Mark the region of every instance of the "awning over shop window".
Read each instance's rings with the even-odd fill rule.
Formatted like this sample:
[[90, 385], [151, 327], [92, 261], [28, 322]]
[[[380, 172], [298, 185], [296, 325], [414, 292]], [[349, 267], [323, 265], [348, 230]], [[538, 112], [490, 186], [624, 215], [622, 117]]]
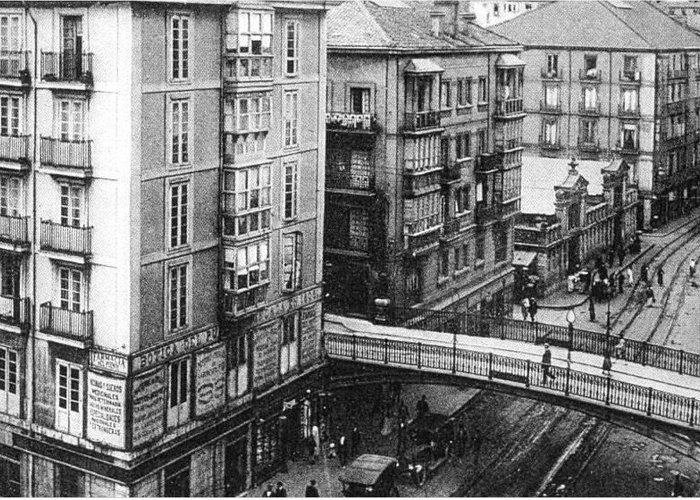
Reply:
[[529, 251], [515, 250], [513, 256], [512, 264], [515, 266], [519, 266], [526, 267], [530, 266], [535, 259], [537, 255], [537, 253], [533, 251]]

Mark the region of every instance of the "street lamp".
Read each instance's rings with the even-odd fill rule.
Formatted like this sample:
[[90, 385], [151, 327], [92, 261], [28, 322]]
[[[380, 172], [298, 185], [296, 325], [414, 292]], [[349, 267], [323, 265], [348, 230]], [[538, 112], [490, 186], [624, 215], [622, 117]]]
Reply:
[[571, 363], [571, 351], [573, 346], [574, 324], [576, 320], [576, 315], [573, 309], [571, 309], [567, 312], [566, 319], [568, 323], [569, 346], [568, 344], [567, 362]]

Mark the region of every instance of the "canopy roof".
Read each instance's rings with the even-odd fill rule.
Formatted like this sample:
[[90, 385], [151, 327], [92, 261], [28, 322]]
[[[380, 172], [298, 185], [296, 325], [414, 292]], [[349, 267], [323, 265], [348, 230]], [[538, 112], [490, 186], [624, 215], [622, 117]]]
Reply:
[[373, 485], [385, 470], [389, 467], [395, 467], [397, 463], [396, 458], [370, 454], [364, 454], [355, 459], [342, 473], [339, 478], [343, 483], [354, 483], [364, 485]]

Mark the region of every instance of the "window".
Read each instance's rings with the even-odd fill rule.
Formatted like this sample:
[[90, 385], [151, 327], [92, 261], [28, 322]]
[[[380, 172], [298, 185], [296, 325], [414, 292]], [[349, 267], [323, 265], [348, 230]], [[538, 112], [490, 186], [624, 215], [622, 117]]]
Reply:
[[284, 135], [285, 147], [292, 147], [298, 145], [298, 113], [299, 95], [297, 91], [286, 91], [285, 96], [284, 123], [285, 130]]
[[85, 486], [85, 474], [80, 470], [61, 464], [55, 464], [54, 490], [57, 497], [83, 497], [86, 495]]
[[0, 215], [5, 216], [11, 216], [15, 217], [20, 215], [20, 199], [21, 181], [19, 177], [4, 176], [0, 176]]
[[284, 235], [283, 240], [283, 291], [294, 291], [301, 288], [302, 275], [301, 271], [302, 261], [302, 233], [293, 233]]
[[462, 251], [461, 254], [462, 259], [461, 268], [465, 268], [469, 267], [469, 246], [466, 242], [462, 247]]
[[243, 54], [258, 55], [271, 54], [272, 40], [272, 13], [266, 13], [241, 11], [239, 14], [238, 37], [238, 53]]
[[494, 250], [494, 256], [495, 262], [500, 262], [506, 260], [508, 253], [508, 232], [505, 230], [494, 230], [493, 236]]
[[233, 171], [224, 171], [224, 210], [228, 213], [233, 213], [235, 217], [226, 217], [224, 225], [224, 235], [241, 237], [255, 235], [270, 228], [271, 194], [270, 165], [264, 165]]
[[374, 178], [371, 160], [370, 151], [358, 149], [329, 149], [327, 161], [327, 186], [332, 187], [358, 189], [369, 189], [373, 184]]
[[248, 388], [249, 371], [248, 354], [248, 337], [244, 334], [233, 339], [229, 345], [229, 374], [228, 389], [230, 398], [235, 398], [242, 395], [247, 392]]
[[300, 312], [296, 312], [282, 318], [282, 335], [280, 353], [280, 374], [284, 375], [299, 367], [299, 362], [300, 338], [299, 340], [301, 316]]
[[12, 415], [19, 416], [20, 408], [19, 380], [18, 353], [0, 345], [0, 412]]
[[21, 457], [20, 453], [16, 450], [7, 446], [0, 445], [0, 484], [4, 486], [2, 493], [4, 497], [21, 497], [21, 488], [20, 463]]
[[17, 76], [20, 69], [20, 56], [18, 53], [22, 46], [20, 30], [21, 24], [19, 15], [0, 15], [0, 74], [12, 76]]
[[487, 153], [487, 141], [486, 130], [483, 130], [483, 129], [478, 131], [478, 146], [477, 155], [479, 155]]
[[623, 61], [623, 76], [628, 80], [634, 80], [632, 81], [638, 80], [636, 75], [637, 71], [637, 56], [624, 56]]
[[559, 76], [558, 59], [558, 54], [548, 54], [546, 57], [546, 62], [547, 66], [546, 70], [547, 76], [551, 78], [555, 78]]
[[170, 232], [170, 248], [176, 248], [188, 244], [189, 219], [188, 215], [189, 205], [189, 196], [188, 198], [189, 187], [189, 183], [179, 183], [170, 186], [170, 214], [169, 218]]
[[259, 423], [255, 436], [254, 458], [256, 466], [262, 466], [275, 463], [280, 453], [280, 444], [279, 440], [280, 434], [279, 418], [274, 418], [267, 421]]
[[633, 124], [624, 124], [622, 132], [622, 145], [623, 149], [629, 149], [633, 150], [637, 148], [637, 126]]
[[[5, 297], [19, 298], [20, 294], [20, 281], [22, 265], [22, 258], [18, 256], [7, 253], [0, 255], [0, 293]], [[15, 304], [11, 301], [5, 301], [4, 307], [0, 307], [0, 316], [4, 316], [14, 318], [17, 311]]]
[[271, 117], [271, 108], [270, 97], [268, 93], [259, 93], [261, 94], [248, 95], [231, 100], [227, 100], [225, 104], [225, 129], [240, 134], [244, 134], [258, 132], [266, 132], [269, 130]]
[[597, 110], [597, 89], [594, 87], [587, 87], [583, 89], [584, 108], [587, 110]]
[[286, 24], [286, 76], [292, 76], [298, 74], [299, 66], [299, 23], [296, 21], [287, 21]]
[[61, 309], [77, 312], [81, 312], [83, 304], [83, 275], [82, 271], [76, 269], [64, 267], [58, 267], [59, 281], [59, 305]]
[[240, 248], [225, 250], [225, 261], [226, 271], [224, 285], [228, 290], [235, 290], [239, 292], [269, 283], [269, 244], [267, 240], [262, 240]]
[[484, 251], [484, 237], [484, 235], [477, 236], [475, 243], [475, 259], [478, 261], [483, 261], [484, 259], [485, 252]]
[[181, 264], [169, 268], [169, 309], [168, 314], [169, 328], [172, 332], [188, 326], [188, 264]]
[[441, 109], [448, 109], [452, 107], [451, 85], [451, 81], [442, 81], [441, 86]]
[[544, 89], [545, 99], [545, 103], [547, 107], [551, 108], [555, 108], [559, 106], [559, 87], [556, 85], [545, 85]]
[[184, 358], [171, 363], [168, 367], [169, 374], [168, 399], [168, 413], [167, 418], [168, 426], [177, 426], [189, 421], [189, 385], [190, 371], [188, 358]]
[[471, 79], [458, 79], [457, 82], [456, 94], [457, 98], [457, 105], [461, 107], [465, 106], [469, 106], [471, 103]]
[[456, 136], [456, 156], [458, 160], [461, 159], [467, 158], [471, 156], [471, 132], [464, 132]]
[[84, 116], [85, 110], [85, 101], [77, 99], [60, 99], [58, 102], [59, 124], [59, 130], [60, 140], [65, 141], [82, 141], [85, 135], [85, 120]]
[[289, 162], [284, 165], [285, 180], [284, 181], [284, 219], [292, 219], [297, 216], [298, 192], [297, 163], [295, 162]]
[[469, 211], [471, 207], [470, 199], [471, 193], [471, 186], [469, 183], [458, 188], [455, 192], [455, 213], [460, 214]]
[[60, 223], [64, 226], [81, 227], [83, 218], [83, 200], [84, 192], [82, 186], [69, 184], [60, 184]]
[[350, 109], [351, 113], [358, 114], [365, 114], [370, 113], [370, 89], [364, 88], [350, 88]]
[[[16, 96], [1, 95], [0, 98], [0, 136], [20, 136], [20, 98]], [[3, 62], [0, 58], [0, 64]], [[0, 23], [2, 19], [0, 16]]]
[[543, 126], [543, 139], [545, 144], [550, 145], [556, 145], [558, 142], [558, 124], [556, 120], [545, 120]]
[[597, 55], [584, 55], [584, 69], [586, 77], [595, 77], [597, 74]]
[[622, 107], [623, 111], [628, 112], [636, 112], [638, 108], [638, 89], [634, 88], [635, 89], [622, 89]]
[[190, 497], [190, 457], [186, 457], [166, 467], [164, 471], [164, 497]]
[[480, 77], [478, 81], [478, 104], [484, 104], [488, 102], [488, 94], [487, 81], [486, 77]]
[[596, 142], [596, 120], [581, 120], [581, 142], [585, 144], [591, 144]]
[[56, 365], [56, 401], [55, 424], [57, 430], [78, 436], [82, 436], [82, 371], [80, 367], [66, 362], [57, 360]]
[[171, 101], [171, 163], [175, 165], [181, 164], [185, 164], [189, 162], [189, 127], [190, 119], [189, 99], [179, 99]]
[[350, 208], [348, 211], [348, 215], [349, 219], [348, 224], [349, 231], [348, 238], [349, 248], [352, 250], [363, 251], [367, 251], [369, 246], [368, 221], [368, 214], [367, 210], [359, 208]]
[[171, 79], [180, 81], [189, 79], [189, 47], [190, 21], [188, 16], [184, 15], [173, 15], [171, 19]]
[[432, 193], [427, 195], [421, 196], [413, 199], [411, 204], [406, 204], [406, 209], [413, 211], [413, 222], [407, 224], [407, 230], [408, 234], [416, 234], [427, 230], [437, 226], [441, 223], [440, 212], [442, 203], [440, 193]]
[[441, 278], [447, 278], [449, 275], [449, 248], [441, 249], [440, 254], [439, 269]]

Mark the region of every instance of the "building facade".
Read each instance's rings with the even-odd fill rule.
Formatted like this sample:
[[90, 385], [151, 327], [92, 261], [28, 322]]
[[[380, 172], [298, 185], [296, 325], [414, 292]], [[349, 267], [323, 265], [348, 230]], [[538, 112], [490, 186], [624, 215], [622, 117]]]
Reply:
[[[351, 0], [329, 12], [329, 40], [327, 126], [325, 269], [329, 308], [345, 314], [371, 314], [374, 299], [389, 298], [396, 306], [501, 311], [509, 300], [512, 281], [513, 218], [519, 212], [521, 140], [523, 122], [522, 62], [517, 56], [521, 47], [472, 23], [473, 17], [459, 1], [401, 2], [390, 5]], [[367, 28], [363, 33], [354, 28], [358, 24]]]
[[535, 9], [543, 3], [543, 0], [527, 1], [522, 0], [506, 2], [484, 2], [475, 0], [470, 2], [472, 11], [475, 15], [475, 22], [481, 26], [486, 27], [493, 26]]
[[527, 63], [525, 92], [527, 116], [524, 137], [526, 163], [539, 157], [580, 158], [601, 161], [601, 166], [619, 155], [631, 166], [630, 182], [638, 184], [641, 200], [638, 225], [646, 229], [657, 227], [685, 212], [687, 208], [698, 204], [698, 187], [700, 172], [697, 162], [698, 142], [700, 138], [697, 79], [700, 38], [648, 2], [557, 2], [493, 28], [499, 33], [523, 43], [526, 49], [522, 57]]
[[324, 118], [325, 70], [325, 9], [322, 2], [210, 2], [4, 2], [0, 9], [0, 273], [3, 286], [0, 302], [0, 479], [9, 493], [25, 496], [216, 496], [237, 494], [269, 475], [317, 421], [315, 393], [320, 384], [320, 297], [323, 200]]
[[[634, 237], [637, 229], [637, 216], [638, 194], [636, 185], [629, 182], [629, 167], [624, 160], [618, 159], [604, 167], [589, 181], [578, 169], [578, 164], [572, 160], [568, 173], [562, 181], [550, 187], [553, 195], [548, 207], [540, 213], [528, 210], [527, 196], [541, 196], [539, 192], [524, 190], [523, 197], [524, 209], [516, 220], [515, 241], [516, 292], [521, 298], [535, 291], [538, 296], [544, 295], [563, 285], [566, 277], [588, 266], [592, 269], [596, 258], [601, 257], [606, 261], [611, 250], [629, 244]], [[598, 186], [592, 186], [591, 182], [598, 182]]]

